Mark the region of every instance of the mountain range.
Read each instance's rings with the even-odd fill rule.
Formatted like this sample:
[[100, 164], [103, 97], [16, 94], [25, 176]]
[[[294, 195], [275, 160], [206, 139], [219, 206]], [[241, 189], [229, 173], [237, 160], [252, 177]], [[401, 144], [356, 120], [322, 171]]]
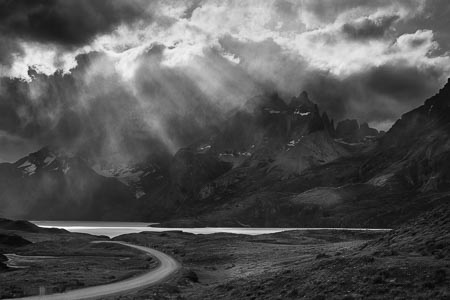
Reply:
[[159, 152], [136, 164], [123, 166], [99, 164], [88, 158], [48, 146], [13, 163], [0, 163], [0, 215], [8, 218], [86, 220], [128, 220], [160, 222], [165, 226], [248, 226], [271, 227], [390, 227], [401, 223], [448, 200], [450, 184], [450, 82], [420, 107], [404, 114], [387, 132], [381, 132], [355, 120], [345, 120], [336, 123], [311, 100], [306, 92], [285, 102], [277, 93], [258, 96], [250, 99], [240, 108], [229, 113], [222, 124], [202, 135], [172, 155], [168, 152]]

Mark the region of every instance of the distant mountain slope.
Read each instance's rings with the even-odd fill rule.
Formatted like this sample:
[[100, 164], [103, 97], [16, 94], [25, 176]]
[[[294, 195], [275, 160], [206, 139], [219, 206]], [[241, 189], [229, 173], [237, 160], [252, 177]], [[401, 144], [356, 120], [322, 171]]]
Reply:
[[335, 128], [334, 122], [313, 103], [305, 92], [287, 102], [275, 94], [257, 96], [250, 99], [240, 108], [228, 114], [219, 125], [204, 135], [200, 134], [187, 147], [179, 149], [174, 155], [161, 150], [143, 162], [129, 166], [115, 166], [113, 162], [100, 166], [79, 157], [44, 148], [12, 164], [0, 164], [0, 215], [18, 218], [92, 220], [139, 220], [164, 222], [165, 226], [233, 226], [314, 227], [389, 227], [400, 224], [425, 210], [446, 202], [450, 196], [450, 82], [439, 93], [426, 101], [424, 105], [403, 115], [386, 134], [382, 135], [365, 124], [359, 125], [358, 121], [346, 121]]
[[438, 93], [429, 99], [421, 106], [405, 114], [393, 126], [380, 141], [378, 149], [368, 161], [363, 165], [361, 170], [364, 177], [369, 177], [376, 172], [386, 177], [394, 175], [405, 183], [411, 189], [418, 189], [424, 192], [431, 191], [450, 191], [450, 81]]
[[[397, 225], [437, 205], [448, 202], [450, 197], [450, 114], [450, 82], [439, 93], [426, 101], [424, 105], [406, 114], [383, 136], [371, 141], [367, 140], [363, 146], [336, 142], [331, 138], [328, 129], [306, 134], [306, 141], [320, 137], [316, 148], [313, 141], [299, 145], [299, 149], [287, 152], [281, 147], [262, 147], [250, 150], [251, 156], [238, 166], [206, 185], [198, 203], [184, 210], [182, 214], [174, 214], [174, 220], [163, 224], [169, 226], [183, 225], [238, 226], [244, 224], [253, 226], [388, 227]], [[315, 163], [306, 164], [304, 168], [296, 169], [296, 162], [305, 162], [305, 156]], [[295, 171], [286, 177], [286, 171], [290, 168]]]
[[335, 130], [335, 137], [342, 140], [346, 142], [352, 143], [361, 142], [368, 138], [375, 138], [381, 135], [378, 130], [369, 127], [368, 123], [359, 124], [357, 120], [353, 119], [347, 119], [342, 121], [338, 122]]
[[[211, 163], [189, 163], [190, 169], [172, 167], [167, 185], [170, 192], [156, 193], [147, 191], [146, 204], [149, 219], [158, 221], [170, 219], [202, 218], [204, 214], [209, 215], [198, 224], [239, 226], [246, 224], [265, 226], [272, 224], [283, 224], [285, 218], [278, 218], [279, 195], [273, 190], [277, 184], [291, 178], [296, 178], [309, 169], [326, 164], [343, 157], [350, 156], [368, 145], [360, 145], [356, 147], [334, 140], [334, 125], [326, 114], [321, 114], [317, 105], [310, 100], [307, 94], [304, 92], [287, 104], [276, 94], [254, 97], [247, 102], [242, 109], [234, 112], [214, 134], [197, 143], [192, 144], [189, 150], [185, 149], [176, 154], [171, 166], [180, 162], [176, 157], [182, 157], [181, 152], [190, 153], [191, 157], [206, 159]], [[176, 185], [177, 179], [184, 176], [195, 181], [195, 185]], [[195, 174], [210, 173], [215, 175], [200, 178]], [[219, 161], [233, 164], [228, 168], [220, 166]], [[267, 212], [273, 209], [273, 213]]]
[[0, 164], [0, 215], [14, 218], [86, 220], [127, 220], [135, 215], [130, 209], [135, 206], [135, 199], [132, 193], [126, 186], [115, 179], [101, 176], [92, 170], [81, 158], [60, 153], [46, 148], [37, 151], [11, 164], [7, 163]]

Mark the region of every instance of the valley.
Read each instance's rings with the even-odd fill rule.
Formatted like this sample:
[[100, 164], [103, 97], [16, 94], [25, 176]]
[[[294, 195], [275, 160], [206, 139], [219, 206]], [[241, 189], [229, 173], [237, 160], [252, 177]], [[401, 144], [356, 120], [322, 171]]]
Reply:
[[228, 233], [196, 234], [177, 231], [133, 233], [117, 236], [111, 240], [104, 236], [97, 236], [36, 227], [30, 223], [9, 223], [1, 226], [0, 234], [10, 239], [0, 239], [1, 253], [15, 253], [29, 258], [22, 263], [28, 268], [8, 267], [0, 261], [0, 298], [11, 298], [36, 294], [44, 286], [47, 293], [75, 291], [86, 287], [125, 281], [157, 267], [159, 261], [130, 248], [108, 243], [92, 244], [94, 240], [121, 242], [156, 249], [175, 259], [180, 265], [180, 269], [157, 285], [141, 288], [131, 291], [124, 290], [116, 295], [99, 297], [103, 299], [271, 299], [367, 299], [422, 298], [445, 299], [450, 295], [449, 218], [450, 206], [442, 205], [399, 227], [390, 232], [364, 231], [307, 230], [255, 235], [232, 234]]

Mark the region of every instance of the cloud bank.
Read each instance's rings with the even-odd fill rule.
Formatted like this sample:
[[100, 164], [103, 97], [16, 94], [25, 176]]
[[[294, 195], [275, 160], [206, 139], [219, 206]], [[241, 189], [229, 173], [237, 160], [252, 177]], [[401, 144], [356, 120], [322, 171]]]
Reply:
[[0, 142], [0, 160], [13, 160], [36, 147], [51, 144], [99, 156], [116, 157], [120, 160], [142, 159], [152, 151], [168, 150], [172, 152], [213, 129], [233, 110], [255, 95], [276, 91], [287, 100], [306, 89], [316, 103], [336, 119], [357, 118], [385, 130], [401, 114], [422, 103], [424, 99], [436, 92], [450, 74], [449, 23], [450, 4], [444, 0], [401, 0], [393, 1], [371, 0], [297, 0], [240, 1], [198, 0], [187, 1], [101, 0], [52, 0], [46, 1], [0, 0]]

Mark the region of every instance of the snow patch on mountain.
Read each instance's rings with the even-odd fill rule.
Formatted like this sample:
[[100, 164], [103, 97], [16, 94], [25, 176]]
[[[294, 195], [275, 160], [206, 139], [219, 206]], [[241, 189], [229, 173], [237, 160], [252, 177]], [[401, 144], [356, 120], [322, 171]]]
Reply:
[[49, 155], [51, 156], [47, 156], [44, 160], [44, 165], [47, 166], [51, 164], [56, 158], [54, 155]]
[[66, 174], [67, 174], [70, 169], [70, 167], [68, 163], [64, 163], [62, 170], [63, 173]]
[[395, 175], [391, 173], [390, 174], [386, 174], [376, 177], [373, 178], [367, 182], [367, 183], [372, 185], [381, 187], [386, 185], [389, 181], [389, 179], [393, 177]]
[[19, 166], [17, 167], [19, 168], [23, 168], [27, 167], [31, 165], [31, 164], [28, 160], [26, 161]]
[[135, 194], [136, 198], [140, 198], [145, 195], [144, 189], [142, 185], [142, 180], [146, 177], [157, 173], [157, 169], [154, 165], [138, 166], [125, 166], [125, 165], [110, 167], [105, 169], [98, 164], [93, 166], [94, 171], [100, 175], [105, 177], [114, 178], [118, 180], [122, 183], [133, 189]]
[[[302, 135], [302, 137], [298, 139], [294, 139], [290, 141], [289, 142], [287, 145], [289, 147], [294, 147], [300, 142], [303, 137]], [[289, 150], [288, 148], [287, 150]]]
[[211, 149], [211, 145], [207, 144], [206, 144], [199, 146], [197, 149], [198, 152], [201, 153], [207, 152], [207, 151]]
[[28, 176], [30, 176], [36, 173], [37, 167], [36, 165], [32, 163], [28, 160], [27, 160], [20, 165], [17, 168], [21, 169], [23, 173], [27, 175]]
[[299, 110], [295, 110], [294, 113], [294, 115], [307, 116], [311, 114], [311, 112], [307, 111], [309, 112], [300, 112]]
[[31, 176], [31, 175], [35, 174], [37, 168], [36, 165], [32, 164], [31, 164], [27, 166], [22, 170], [29, 176]]

